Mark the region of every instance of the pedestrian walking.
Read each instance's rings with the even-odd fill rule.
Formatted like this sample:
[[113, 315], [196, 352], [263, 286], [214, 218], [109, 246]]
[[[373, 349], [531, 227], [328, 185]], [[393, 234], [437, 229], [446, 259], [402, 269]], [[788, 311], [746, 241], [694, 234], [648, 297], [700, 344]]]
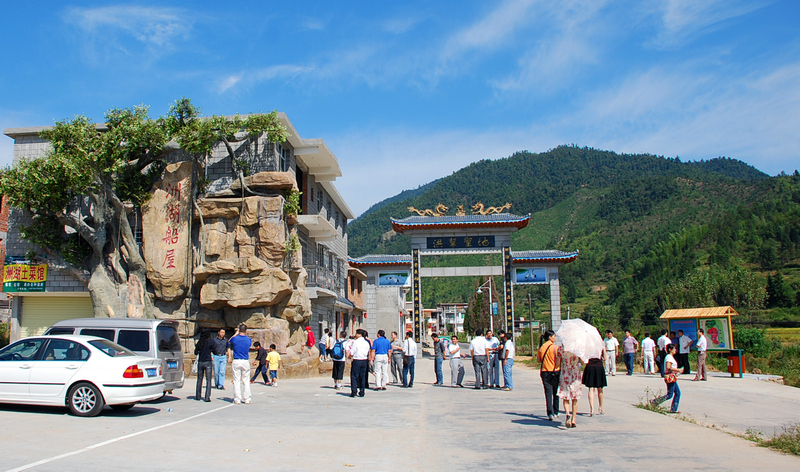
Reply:
[[683, 370], [677, 366], [677, 362], [674, 356], [677, 346], [676, 344], [667, 345], [667, 354], [665, 358], [665, 374], [664, 378], [667, 388], [667, 393], [663, 396], [653, 399], [651, 403], [658, 405], [672, 398], [670, 413], [678, 413], [679, 403], [680, 403], [681, 393], [678, 383], [678, 376]]
[[557, 394], [557, 390], [560, 380], [561, 361], [558, 354], [558, 350], [554, 343], [556, 339], [554, 331], [547, 329], [543, 336], [544, 342], [538, 350], [537, 357], [540, 364], [540, 375], [544, 389], [548, 419], [553, 420], [558, 418], [559, 412], [559, 407]]
[[487, 349], [488, 359], [489, 383], [491, 388], [500, 388], [500, 377], [501, 367], [499, 355], [500, 343], [499, 339], [490, 331], [488, 331], [486, 336], [489, 346]]
[[350, 397], [364, 397], [367, 384], [368, 367], [370, 346], [368, 341], [363, 337], [364, 331], [357, 328], [355, 337], [349, 355], [352, 360], [351, 367], [350, 381], [351, 385], [351, 392]]
[[561, 373], [557, 395], [562, 399], [566, 417], [565, 424], [567, 428], [576, 428], [577, 405], [582, 393], [581, 374], [581, 361], [579, 357], [559, 347], [559, 354], [561, 358]]
[[[487, 361], [487, 351], [490, 345], [485, 336], [484, 338], [481, 328], [479, 329], [470, 344], [470, 353], [475, 374], [475, 389], [488, 388], [489, 384], [489, 375]], [[491, 338], [491, 332], [488, 332], [488, 333]]]
[[626, 330], [624, 339], [623, 340], [623, 348], [624, 360], [626, 367], [628, 376], [632, 376], [634, 371], [635, 355], [639, 347], [639, 343], [631, 334], [630, 330]]
[[655, 374], [656, 343], [650, 338], [650, 333], [646, 332], [641, 344], [641, 348], [643, 367], [643, 372], [646, 374]]
[[329, 337], [329, 329], [325, 327], [323, 335], [318, 345], [320, 362], [323, 362], [327, 360], [327, 345]]
[[393, 379], [392, 384], [396, 384], [401, 383], [402, 374], [403, 370], [404, 358], [403, 342], [399, 339], [397, 331], [393, 331], [391, 334], [391, 345], [392, 349], [391, 354], [391, 370]]
[[384, 330], [378, 330], [378, 336], [373, 342], [371, 348], [373, 360], [373, 368], [375, 375], [376, 384], [375, 391], [386, 390], [386, 385], [389, 375], [389, 353], [391, 349], [391, 345], [390, 341], [386, 339]]
[[277, 387], [278, 374], [278, 370], [282, 367], [282, 362], [280, 354], [277, 351], [275, 344], [270, 344], [270, 351], [266, 358], [268, 362], [269, 366], [269, 370], [270, 384], [272, 386]]
[[501, 342], [503, 342], [502, 359], [503, 378], [504, 382], [503, 391], [509, 391], [513, 390], [513, 384], [512, 371], [514, 363], [515, 353], [515, 347], [510, 335], [503, 333], [501, 336]]
[[312, 349], [315, 345], [315, 337], [312, 331], [310, 326], [306, 326], [305, 331], [305, 343], [304, 347], [307, 351], [310, 358], [312, 355]]
[[212, 357], [212, 345], [208, 332], [204, 332], [201, 336], [199, 341], [195, 347], [195, 353], [197, 356], [197, 371], [196, 392], [195, 399], [199, 401], [201, 397], [202, 386], [204, 377], [206, 387], [203, 399], [206, 402], [210, 402], [211, 389], [212, 385], [213, 362]]
[[326, 359], [331, 361], [332, 351], [333, 347], [336, 341], [336, 334], [333, 330], [329, 330], [326, 346]]
[[606, 338], [603, 340], [605, 345], [606, 352], [605, 367], [606, 375], [616, 376], [616, 360], [618, 355], [619, 343], [617, 339], [613, 336], [613, 332], [610, 330], [606, 330]]
[[[404, 355], [403, 362], [403, 387], [412, 389], [414, 380], [415, 359], [417, 352], [417, 345], [413, 338], [413, 331], [407, 331], [403, 344], [403, 351]], [[410, 375], [410, 381], [409, 378], [409, 373]]]
[[257, 341], [253, 343], [253, 348], [257, 349], [256, 357], [251, 365], [256, 368], [255, 372], [250, 379], [250, 384], [254, 383], [255, 379], [261, 374], [265, 385], [269, 384], [267, 364], [267, 350], [261, 346], [260, 342]]
[[463, 379], [465, 374], [465, 370], [462, 361], [462, 356], [459, 343], [457, 336], [451, 336], [451, 342], [448, 348], [450, 361], [451, 375], [451, 387], [463, 387]]
[[607, 350], [602, 349], [597, 356], [589, 359], [583, 371], [582, 382], [588, 389], [588, 399], [590, 403], [590, 417], [595, 415], [595, 406], [594, 399], [597, 395], [599, 410], [599, 414], [604, 414], [604, 389], [607, 385], [607, 379], [604, 366], [604, 358]]
[[659, 373], [662, 378], [664, 375], [664, 360], [666, 356], [666, 346], [672, 343], [669, 337], [666, 329], [661, 329], [661, 335], [657, 341], [658, 355], [656, 361], [658, 365]]
[[249, 380], [250, 376], [250, 372], [249, 351], [253, 341], [246, 335], [247, 329], [246, 325], [241, 324], [230, 339], [229, 357], [231, 360], [233, 376], [234, 392], [234, 404], [238, 404], [242, 403], [249, 404], [251, 401], [251, 392]]
[[443, 375], [442, 368], [443, 362], [446, 356], [446, 349], [444, 340], [439, 338], [438, 334], [432, 333], [432, 338], [434, 349], [434, 368], [436, 380], [434, 384], [439, 386], [443, 385]]
[[707, 338], [705, 337], [703, 329], [699, 329], [697, 342], [696, 344], [698, 353], [697, 364], [697, 371], [694, 381], [707, 381], [706, 370]]
[[211, 340], [212, 359], [214, 374], [214, 387], [221, 390], [224, 390], [224, 386], [226, 374], [226, 370], [228, 361], [228, 355], [229, 343], [225, 336], [225, 329], [221, 328], [218, 332], [218, 336]]
[[334, 382], [334, 388], [339, 391], [342, 387], [342, 382], [346, 364], [346, 355], [345, 344], [347, 341], [347, 334], [344, 330], [340, 332], [339, 337], [334, 344], [332, 350], [331, 357], [333, 361], [332, 377]]

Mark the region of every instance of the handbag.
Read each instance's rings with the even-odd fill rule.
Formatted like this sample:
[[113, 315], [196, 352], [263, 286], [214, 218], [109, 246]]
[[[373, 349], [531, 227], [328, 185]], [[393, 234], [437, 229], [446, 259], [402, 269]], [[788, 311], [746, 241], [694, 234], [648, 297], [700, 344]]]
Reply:
[[665, 374], [664, 379], [665, 383], [669, 384], [677, 382], [677, 374], [673, 372], [672, 372]]
[[191, 370], [192, 374], [197, 374], [198, 370], [198, 361], [196, 360], [194, 360]]
[[411, 356], [408, 356], [404, 355], [403, 358], [403, 366], [406, 367], [410, 364], [410, 360]]

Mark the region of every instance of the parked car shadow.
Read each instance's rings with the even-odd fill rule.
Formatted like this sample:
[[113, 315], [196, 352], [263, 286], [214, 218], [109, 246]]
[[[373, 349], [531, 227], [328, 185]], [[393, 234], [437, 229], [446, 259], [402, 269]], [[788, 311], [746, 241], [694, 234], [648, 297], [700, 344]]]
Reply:
[[147, 402], [145, 403], [148, 404], [161, 404], [168, 403], [181, 400], [182, 398], [175, 395], [172, 395], [168, 394], [158, 399]]
[[34, 413], [56, 415], [60, 416], [69, 415], [69, 410], [64, 407], [30, 405], [10, 404], [2, 404], [0, 407], [0, 411], [23, 413]]

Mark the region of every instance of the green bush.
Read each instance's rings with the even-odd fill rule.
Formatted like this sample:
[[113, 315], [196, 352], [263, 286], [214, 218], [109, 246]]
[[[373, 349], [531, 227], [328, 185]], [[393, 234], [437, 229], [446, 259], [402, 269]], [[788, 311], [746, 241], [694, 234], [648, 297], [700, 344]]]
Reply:
[[746, 354], [750, 354], [757, 358], [767, 358], [774, 349], [781, 347], [775, 345], [776, 343], [768, 338], [764, 329], [752, 327], [739, 327], [734, 333], [734, 344], [739, 349], [743, 349]]
[[9, 344], [10, 327], [8, 323], [0, 323], [0, 348], [4, 347]]

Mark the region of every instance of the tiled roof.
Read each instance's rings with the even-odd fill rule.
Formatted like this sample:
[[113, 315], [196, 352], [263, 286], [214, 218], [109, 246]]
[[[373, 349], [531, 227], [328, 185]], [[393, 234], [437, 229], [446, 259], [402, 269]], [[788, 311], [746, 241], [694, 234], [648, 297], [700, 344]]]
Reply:
[[410, 254], [404, 254], [400, 255], [368, 255], [353, 259], [352, 257], [349, 260], [350, 265], [354, 267], [376, 266], [383, 265], [389, 266], [392, 265], [411, 265], [412, 257]]
[[482, 215], [444, 216], [435, 217], [433, 216], [411, 216], [401, 219], [396, 219], [392, 218], [392, 226], [395, 231], [400, 232], [410, 229], [457, 228], [482, 227], [515, 227], [519, 229], [526, 227], [530, 219], [530, 214], [522, 216], [506, 213], [498, 213], [500, 214]]
[[555, 261], [567, 263], [575, 260], [578, 257], [579, 251], [567, 252], [556, 250], [531, 250], [527, 251], [511, 251], [511, 255], [514, 262], [536, 262]]
[[667, 310], [659, 317], [662, 319], [679, 319], [694, 318], [717, 317], [737, 316], [739, 313], [735, 309], [730, 306], [723, 306], [719, 307], [708, 307], [684, 309], [675, 309]]

